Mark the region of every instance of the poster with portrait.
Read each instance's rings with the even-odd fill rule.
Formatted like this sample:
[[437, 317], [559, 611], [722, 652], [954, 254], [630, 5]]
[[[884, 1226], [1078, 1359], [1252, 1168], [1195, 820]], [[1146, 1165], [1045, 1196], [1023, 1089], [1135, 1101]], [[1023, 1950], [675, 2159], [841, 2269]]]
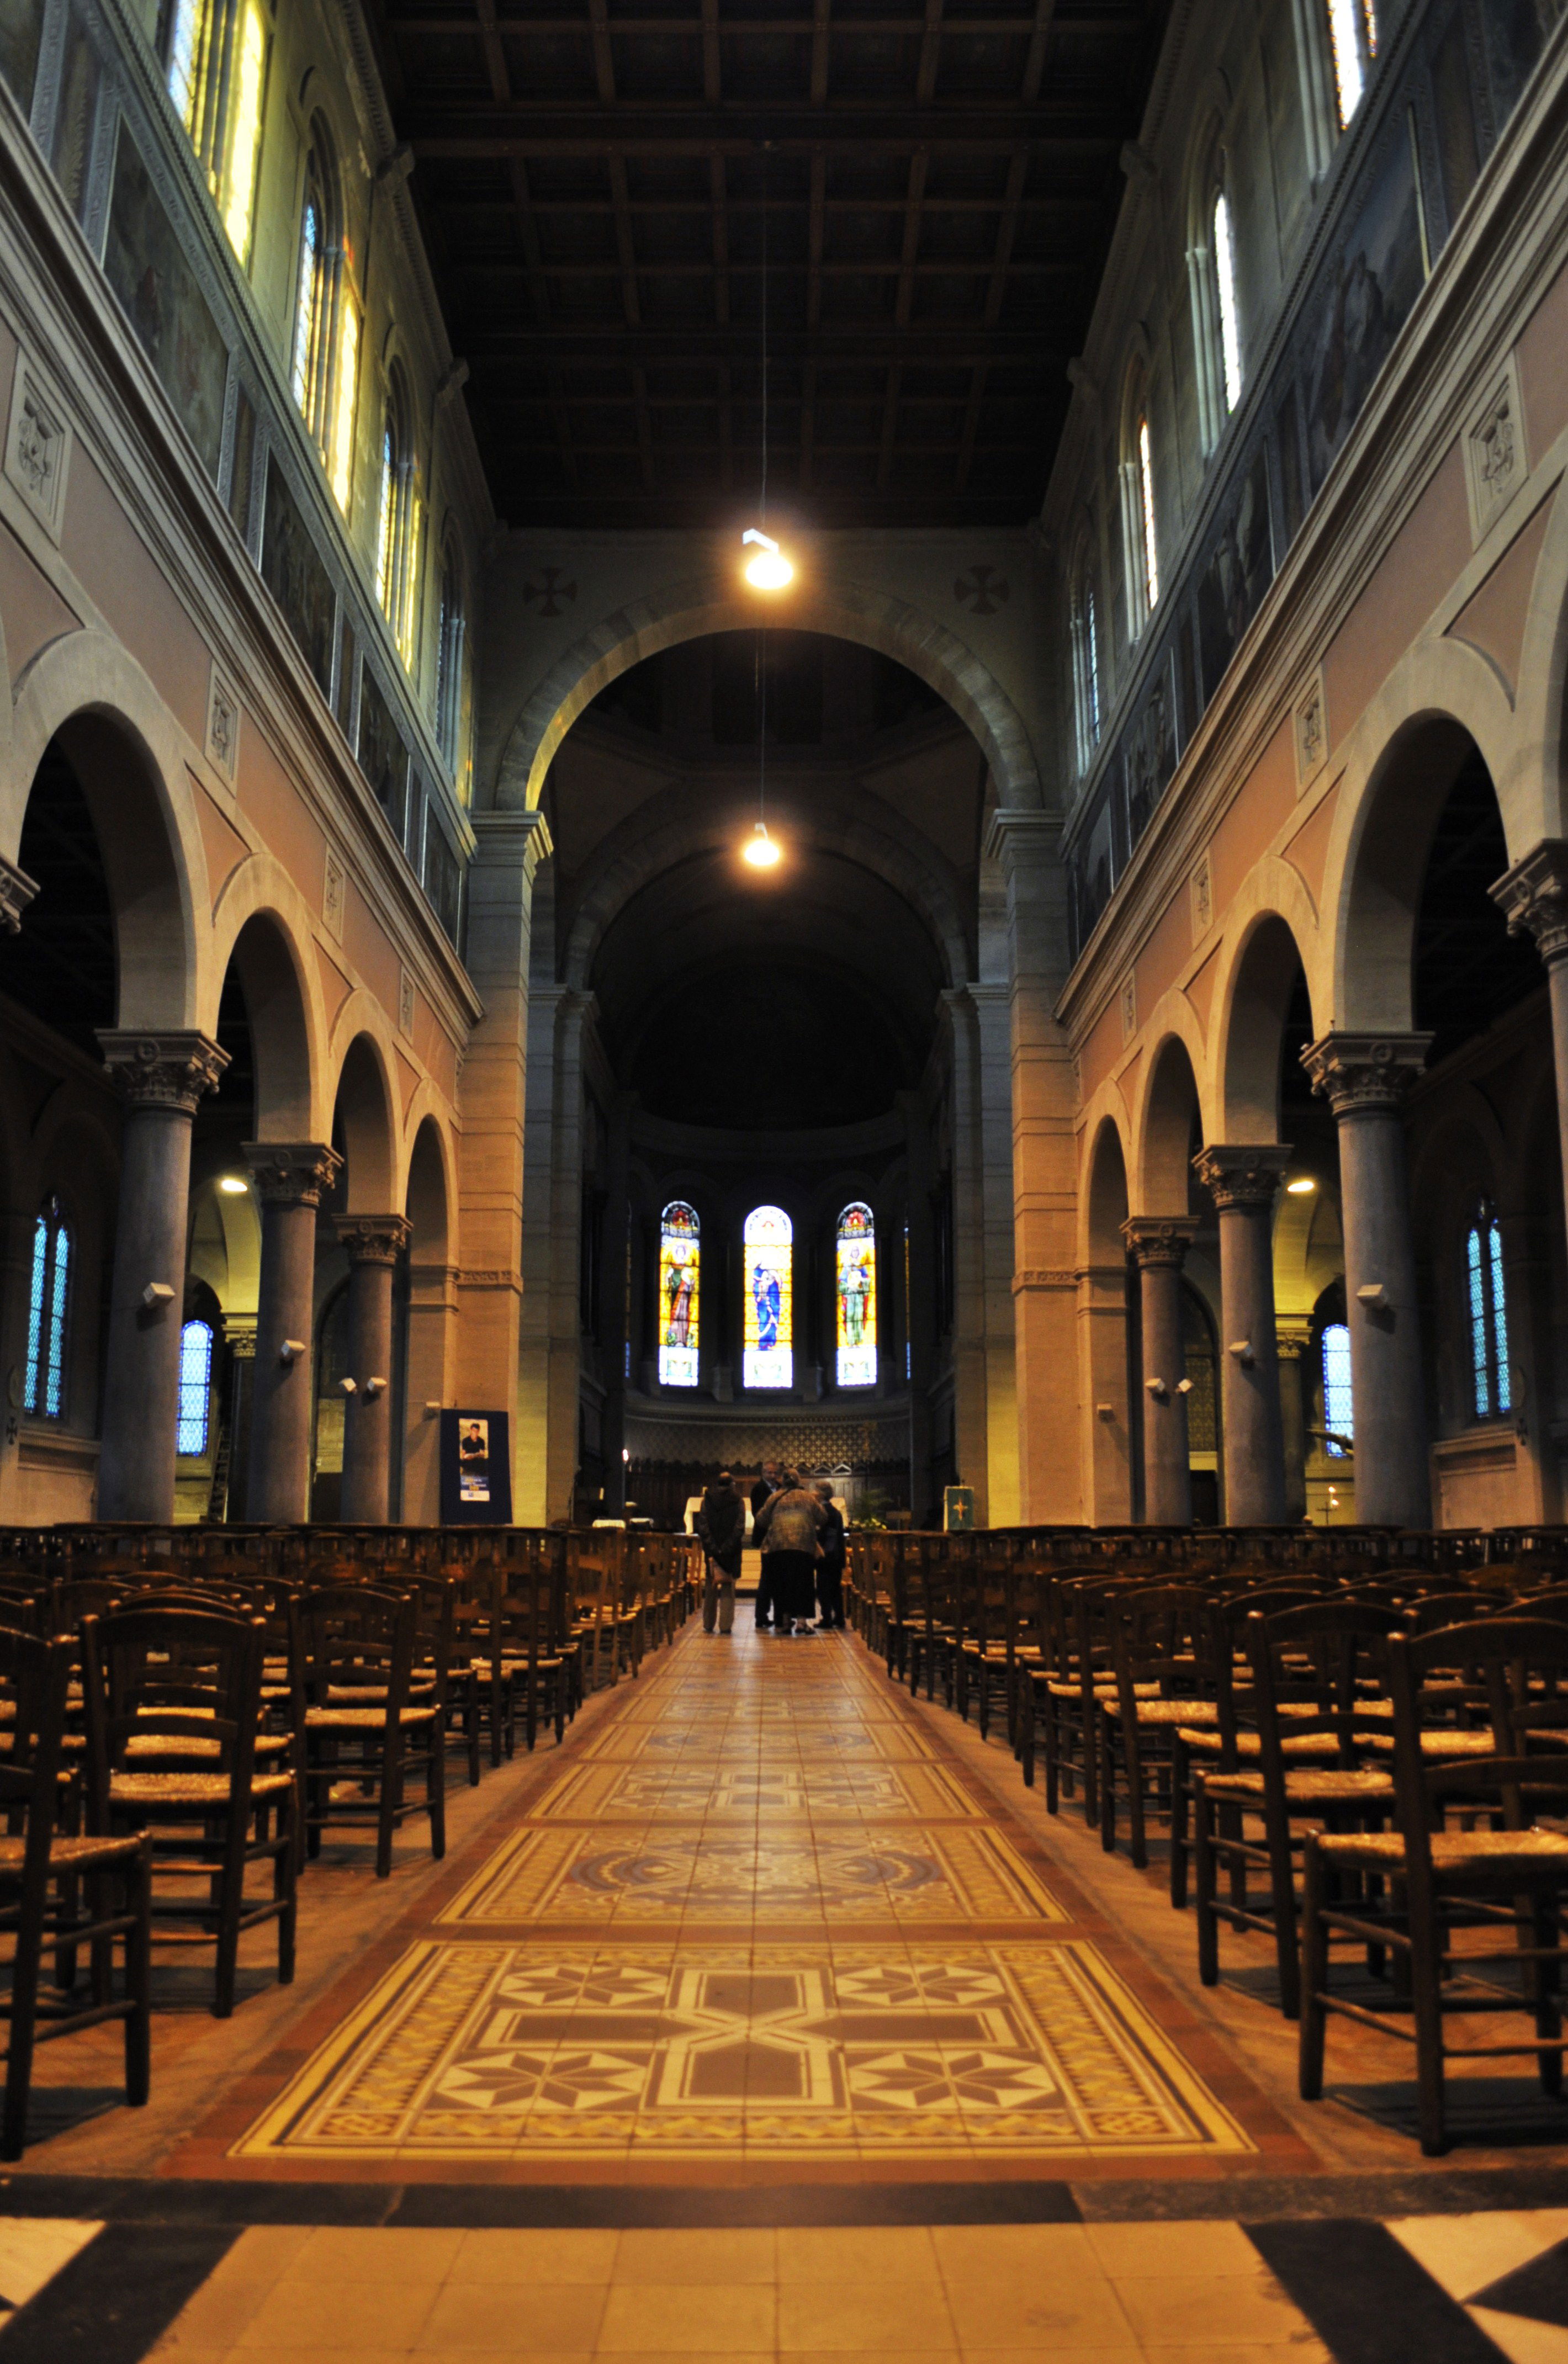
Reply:
[[508, 1414], [503, 1411], [443, 1411], [440, 1415], [441, 1523], [509, 1524], [512, 1520]]

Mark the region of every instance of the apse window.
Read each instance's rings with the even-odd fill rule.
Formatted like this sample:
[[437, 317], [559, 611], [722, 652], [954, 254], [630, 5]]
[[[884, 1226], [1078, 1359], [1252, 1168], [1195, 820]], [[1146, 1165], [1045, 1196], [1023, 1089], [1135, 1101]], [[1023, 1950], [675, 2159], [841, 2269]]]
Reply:
[[1327, 1449], [1329, 1457], [1344, 1457], [1348, 1447], [1353, 1441], [1353, 1404], [1350, 1331], [1345, 1323], [1338, 1322], [1326, 1325], [1322, 1337], [1322, 1369], [1325, 1429], [1329, 1432]]
[[291, 383], [295, 401], [322, 457], [339, 508], [347, 515], [350, 500], [360, 336], [359, 320], [346, 273], [339, 179], [330, 133], [319, 117], [312, 122], [301, 224]]
[[1328, 0], [1328, 18], [1339, 126], [1342, 129], [1348, 126], [1359, 107], [1377, 51], [1376, 12], [1370, 0]]
[[214, 1335], [211, 1326], [203, 1320], [188, 1321], [181, 1332], [176, 1450], [180, 1455], [205, 1455], [208, 1444]]
[[266, 18], [260, 0], [172, 0], [164, 34], [168, 87], [222, 218], [231, 247], [243, 263], [249, 259], [251, 239], [269, 49]]
[[874, 1222], [871, 1208], [861, 1201], [844, 1208], [838, 1221], [836, 1244], [836, 1366], [838, 1385], [844, 1388], [874, 1386], [877, 1376], [877, 1302]]
[[1080, 560], [1072, 600], [1071, 630], [1079, 772], [1087, 772], [1098, 747], [1101, 732], [1101, 715], [1095, 597], [1086, 552]]
[[1485, 1420], [1504, 1415], [1512, 1411], [1505, 1280], [1501, 1232], [1495, 1210], [1485, 1199], [1480, 1201], [1467, 1232], [1465, 1283], [1470, 1328], [1473, 1407], [1476, 1419]]
[[470, 780], [466, 716], [466, 622], [457, 551], [449, 543], [444, 552], [441, 574], [437, 670], [436, 713], [438, 739], [462, 802], [468, 803]]
[[58, 1421], [63, 1414], [67, 1319], [72, 1252], [71, 1229], [59, 1199], [51, 1197], [35, 1221], [30, 1277], [28, 1329], [24, 1398], [24, 1410], [34, 1417]]
[[786, 1213], [774, 1205], [754, 1208], [744, 1223], [743, 1385], [749, 1388], [787, 1388], [793, 1386], [792, 1224]]
[[401, 373], [395, 369], [390, 379], [383, 428], [377, 540], [376, 594], [406, 666], [412, 670], [416, 651], [417, 589], [421, 509], [413, 450], [410, 407]]
[[1148, 418], [1145, 414], [1138, 422], [1136, 453], [1137, 485], [1146, 609], [1151, 613], [1160, 597], [1159, 569], [1152, 487], [1151, 452]]
[[659, 1380], [663, 1386], [696, 1388], [699, 1375], [700, 1271], [700, 1223], [696, 1212], [687, 1202], [674, 1201], [665, 1207], [661, 1219], [659, 1277], [660, 1300]]

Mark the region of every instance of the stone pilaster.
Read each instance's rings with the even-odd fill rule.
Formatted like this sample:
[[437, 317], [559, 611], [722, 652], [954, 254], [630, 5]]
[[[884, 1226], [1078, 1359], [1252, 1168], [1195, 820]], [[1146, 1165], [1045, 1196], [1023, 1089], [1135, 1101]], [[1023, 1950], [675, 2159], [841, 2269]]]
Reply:
[[1351, 1336], [1357, 1518], [1362, 1524], [1424, 1527], [1430, 1523], [1431, 1501], [1416, 1273], [1401, 1107], [1406, 1093], [1425, 1065], [1432, 1037], [1425, 1033], [1344, 1033], [1326, 1034], [1301, 1054], [1315, 1091], [1329, 1098], [1338, 1126], [1348, 1324]]
[[1561, 1161], [1565, 1197], [1568, 1200], [1568, 842], [1543, 839], [1488, 890], [1507, 916], [1510, 934], [1530, 933], [1546, 967], [1551, 1011]]
[[1279, 1367], [1286, 1516], [1294, 1522], [1306, 1518], [1307, 1411], [1308, 1399], [1303, 1359], [1310, 1343], [1312, 1323], [1308, 1316], [1282, 1316], [1276, 1312], [1276, 1346]]
[[111, 1288], [97, 1508], [101, 1519], [168, 1521], [173, 1512], [180, 1346], [183, 1305], [192, 1123], [199, 1098], [217, 1086], [229, 1059], [214, 1041], [196, 1031], [102, 1030], [98, 1037], [106, 1065], [125, 1101], [114, 1269]]

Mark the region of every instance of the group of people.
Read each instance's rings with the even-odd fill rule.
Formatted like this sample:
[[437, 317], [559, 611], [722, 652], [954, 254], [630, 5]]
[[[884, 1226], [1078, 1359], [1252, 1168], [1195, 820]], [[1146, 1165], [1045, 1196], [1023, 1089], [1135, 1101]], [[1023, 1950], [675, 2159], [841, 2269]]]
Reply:
[[[769, 1461], [751, 1492], [752, 1538], [762, 1553], [756, 1602], [756, 1631], [795, 1635], [844, 1629], [842, 1587], [846, 1550], [844, 1522], [826, 1478], [808, 1485], [798, 1473]], [[706, 1556], [703, 1626], [708, 1634], [732, 1631], [736, 1587], [745, 1539], [745, 1502], [730, 1472], [725, 1470], [705, 1492], [694, 1526]]]

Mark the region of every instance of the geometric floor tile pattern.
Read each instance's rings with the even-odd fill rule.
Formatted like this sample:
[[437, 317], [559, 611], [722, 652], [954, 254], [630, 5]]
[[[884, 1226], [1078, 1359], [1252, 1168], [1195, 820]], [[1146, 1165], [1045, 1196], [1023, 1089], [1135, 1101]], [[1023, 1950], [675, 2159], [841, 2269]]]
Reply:
[[733, 2169], [986, 2172], [1062, 2174], [1064, 2161], [1230, 2159], [1258, 2146], [1096, 1938], [1059, 1898], [1039, 1849], [850, 1640], [709, 1639], [691, 1629], [564, 1746], [501, 1844], [454, 1875], [368, 1989], [222, 2139], [233, 2171], [449, 2173], [466, 2165], [533, 2177], [571, 2163], [631, 2176], [676, 2160]]

